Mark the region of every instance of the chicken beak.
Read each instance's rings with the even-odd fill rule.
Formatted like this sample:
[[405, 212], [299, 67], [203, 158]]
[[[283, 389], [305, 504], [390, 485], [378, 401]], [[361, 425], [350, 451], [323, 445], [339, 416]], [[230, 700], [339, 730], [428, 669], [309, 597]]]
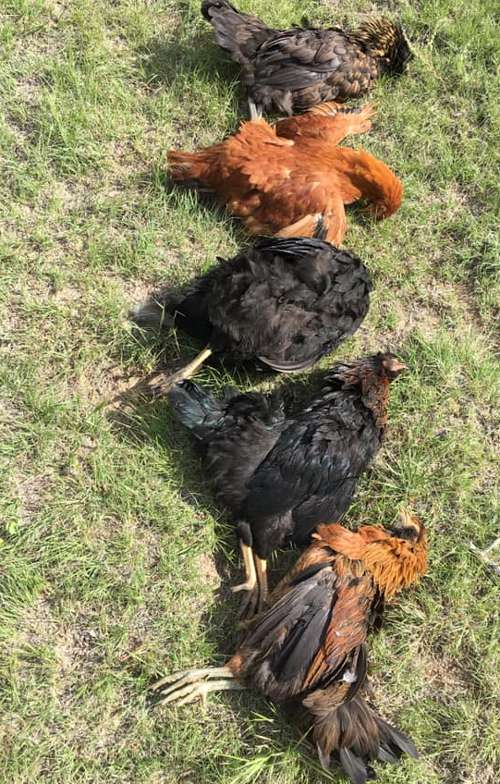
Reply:
[[418, 540], [424, 528], [420, 520], [413, 512], [406, 508], [404, 508], [399, 511], [399, 518], [401, 522], [401, 528], [406, 529], [411, 528], [415, 530], [417, 534], [416, 539]]
[[394, 357], [384, 359], [383, 364], [386, 370], [392, 375], [396, 376], [404, 370], [407, 369], [407, 366]]
[[415, 523], [415, 516], [407, 509], [401, 509], [399, 512], [399, 516], [401, 523], [403, 527], [413, 526]]

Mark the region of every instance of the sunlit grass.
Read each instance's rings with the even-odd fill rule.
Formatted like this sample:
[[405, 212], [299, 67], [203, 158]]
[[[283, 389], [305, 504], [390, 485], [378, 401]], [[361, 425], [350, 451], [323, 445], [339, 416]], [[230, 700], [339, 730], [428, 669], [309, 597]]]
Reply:
[[[0, 549], [2, 568], [0, 623], [1, 733], [0, 780], [9, 782], [174, 784], [306, 784], [339, 780], [338, 772], [322, 773], [306, 739], [277, 710], [252, 694], [214, 696], [208, 708], [148, 711], [144, 699], [148, 682], [159, 673], [195, 664], [223, 662], [236, 641], [236, 602], [226, 589], [238, 571], [231, 525], [214, 501], [198, 454], [163, 402], [134, 401], [118, 410], [103, 405], [153, 369], [161, 356], [169, 364], [193, 354], [197, 348], [181, 335], [159, 338], [138, 335], [126, 317], [129, 309], [162, 283], [177, 284], [235, 252], [244, 237], [241, 228], [188, 193], [169, 188], [163, 168], [168, 147], [191, 149], [220, 140], [246, 110], [234, 67], [216, 47], [196, 1], [4, 0], [0, 14], [0, 151], [3, 175], [0, 184], [0, 425]], [[405, 183], [405, 201], [391, 220], [373, 226], [350, 217], [346, 244], [364, 259], [375, 281], [371, 310], [361, 330], [335, 353], [339, 358], [387, 347], [398, 352], [410, 368], [393, 386], [386, 446], [360, 486], [348, 523], [393, 521], [400, 504], [411, 502], [428, 526], [432, 548], [428, 578], [389, 609], [387, 627], [372, 643], [371, 670], [381, 711], [412, 735], [422, 754], [396, 770], [378, 766], [381, 782], [396, 784], [493, 784], [498, 763], [495, 699], [498, 695], [497, 577], [470, 551], [470, 541], [484, 549], [498, 536], [497, 443], [499, 373], [494, 351], [498, 295], [497, 183], [499, 99], [494, 76], [499, 50], [492, 0], [376, 3], [354, 0], [344, 3], [242, 0], [240, 6], [279, 26], [300, 22], [304, 14], [313, 24], [355, 23], [360, 14], [381, 10], [401, 16], [416, 55], [406, 76], [378, 83], [373, 96], [379, 112], [373, 131], [359, 142], [389, 163]], [[246, 389], [315, 382], [318, 370], [297, 380], [260, 378], [218, 366], [204, 369], [199, 378], [217, 390], [233, 382]], [[281, 553], [272, 564], [277, 572], [288, 556]]]

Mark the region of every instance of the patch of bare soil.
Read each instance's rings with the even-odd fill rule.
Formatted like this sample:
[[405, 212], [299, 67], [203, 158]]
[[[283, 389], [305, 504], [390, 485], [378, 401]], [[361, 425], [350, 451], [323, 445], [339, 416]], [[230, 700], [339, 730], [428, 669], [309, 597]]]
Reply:
[[[411, 643], [412, 659], [415, 667], [423, 676], [421, 680], [422, 686], [420, 691], [413, 694], [414, 701], [427, 698], [435, 699], [438, 694], [439, 699], [446, 704], [452, 704], [454, 700], [467, 694], [470, 685], [466, 676], [452, 659], [444, 654], [438, 656], [431, 650], [423, 649], [419, 642]], [[375, 702], [383, 714], [390, 715], [396, 715], [404, 706], [406, 698], [402, 693], [390, 689], [390, 694], [384, 686], [385, 682], [385, 676], [383, 671], [371, 674], [371, 680], [376, 698]]]
[[218, 572], [214, 558], [206, 554], [201, 554], [198, 559], [198, 571], [204, 582], [215, 589], [219, 588], [222, 582], [221, 577]]
[[125, 371], [120, 365], [112, 364], [112, 365], [89, 369], [88, 371], [79, 375], [74, 384], [74, 390], [84, 402], [94, 406], [99, 405], [106, 409], [116, 409], [126, 404], [128, 398], [133, 399], [140, 394], [145, 376], [136, 372]]
[[427, 694], [431, 696], [439, 694], [442, 701], [451, 704], [459, 697], [467, 694], [469, 686], [466, 676], [450, 658], [441, 654], [438, 656], [429, 651], [423, 657], [426, 687]]
[[473, 325], [477, 332], [484, 334], [484, 327], [474, 302], [465, 286], [454, 283], [446, 283], [433, 279], [426, 285], [425, 290], [413, 299], [408, 299], [403, 302], [399, 302], [395, 292], [393, 300], [385, 294], [383, 302], [373, 304], [397, 323], [393, 329], [377, 330], [375, 335], [368, 325], [362, 327], [359, 334], [362, 340], [363, 348], [368, 352], [384, 349], [396, 350], [405, 343], [411, 334], [416, 331], [427, 338], [432, 338], [435, 333], [442, 329], [448, 315], [455, 322], [457, 312], [463, 312], [463, 322]]
[[36, 650], [51, 652], [46, 662], [41, 656], [38, 664], [51, 667], [56, 666], [56, 674], [52, 686], [61, 693], [64, 689], [64, 679], [76, 672], [81, 673], [84, 667], [88, 667], [97, 660], [97, 655], [93, 648], [99, 633], [93, 624], [80, 622], [69, 625], [54, 617], [50, 603], [46, 598], [42, 597], [33, 605], [27, 608], [19, 619], [16, 633], [12, 641], [12, 652], [17, 655], [21, 674], [26, 668], [26, 673], [37, 661]]
[[[121, 289], [124, 295], [124, 298], [129, 305], [130, 309], [136, 305], [148, 300], [151, 294], [154, 283], [148, 280], [135, 279], [131, 280], [117, 279], [117, 282]], [[123, 315], [127, 318], [128, 311]]]
[[52, 479], [51, 474], [47, 472], [42, 474], [27, 476], [16, 476], [13, 481], [13, 494], [19, 501], [19, 515], [20, 519], [23, 524], [28, 524], [40, 510]]

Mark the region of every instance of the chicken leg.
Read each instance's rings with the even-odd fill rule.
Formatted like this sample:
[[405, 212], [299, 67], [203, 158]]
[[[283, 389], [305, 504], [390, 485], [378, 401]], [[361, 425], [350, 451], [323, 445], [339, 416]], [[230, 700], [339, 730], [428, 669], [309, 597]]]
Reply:
[[257, 578], [253, 550], [250, 546], [245, 544], [242, 539], [240, 542], [240, 547], [243, 559], [246, 581], [231, 588], [232, 592], [235, 593], [242, 591], [254, 591], [257, 583]]
[[483, 563], [498, 575], [500, 575], [500, 565], [491, 558], [489, 556], [492, 550], [496, 549], [500, 544], [500, 536], [493, 543], [483, 550], [481, 550], [475, 545], [471, 542], [469, 543], [469, 547], [473, 553], [481, 559]]
[[167, 392], [174, 386], [184, 380], [188, 379], [194, 375], [197, 370], [212, 353], [212, 349], [207, 346], [189, 363], [171, 375], [163, 378], [156, 384], [154, 386], [154, 390], [157, 394], [160, 393]]
[[193, 702], [199, 697], [205, 705], [208, 692], [227, 690], [241, 690], [246, 689], [236, 678], [228, 666], [189, 670], [176, 673], [165, 677], [156, 682], [150, 687], [155, 705], [162, 704], [176, 703], [180, 706]]
[[240, 540], [240, 546], [243, 558], [246, 578], [245, 582], [235, 586], [231, 589], [233, 593], [244, 591], [248, 592], [247, 596], [242, 600], [240, 611], [240, 618], [247, 620], [251, 619], [254, 615], [262, 610], [267, 599], [268, 593], [267, 568], [267, 561], [257, 556], [252, 547]]
[[267, 559], [262, 559], [258, 556], [254, 554], [256, 572], [259, 591], [259, 598], [258, 611], [261, 611], [267, 602], [268, 594], [267, 565]]

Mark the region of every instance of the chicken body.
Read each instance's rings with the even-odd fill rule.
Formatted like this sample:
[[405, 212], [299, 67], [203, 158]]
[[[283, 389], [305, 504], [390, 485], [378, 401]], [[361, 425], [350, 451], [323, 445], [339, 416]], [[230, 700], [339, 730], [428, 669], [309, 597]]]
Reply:
[[297, 238], [262, 238], [256, 244], [242, 251], [232, 259], [216, 266], [182, 293], [157, 298], [179, 326], [193, 336], [206, 342], [213, 352], [226, 355], [234, 361], [259, 361], [279, 372], [290, 372], [307, 368], [358, 329], [368, 311], [371, 284], [368, 273], [360, 259], [346, 251], [342, 251], [319, 239]]
[[255, 393], [245, 394], [230, 392], [219, 402], [203, 389], [187, 381], [171, 390], [170, 401], [177, 416], [206, 447], [206, 466], [214, 484], [217, 497], [234, 514], [240, 539], [244, 547], [252, 549], [257, 568], [256, 585], [246, 558], [247, 586], [263, 602], [267, 589], [265, 575], [260, 580], [259, 573], [271, 552], [289, 537], [298, 544], [306, 544], [314, 528], [325, 519], [340, 520], [350, 504], [357, 481], [380, 448], [385, 428], [389, 383], [404, 367], [392, 354], [381, 354], [354, 362], [336, 366], [326, 375], [321, 392], [307, 405], [297, 412], [285, 415], [279, 398]]
[[[354, 783], [361, 784], [373, 776], [371, 762], [377, 760], [396, 762], [403, 751], [417, 757], [413, 743], [402, 733], [385, 722], [366, 699], [369, 690], [366, 677], [367, 662], [365, 645], [369, 629], [380, 625], [384, 600], [416, 581], [427, 569], [427, 543], [425, 529], [415, 517], [405, 512], [400, 526], [389, 531], [375, 526], [363, 526], [356, 532], [349, 531], [338, 524], [320, 526], [310, 546], [271, 596], [269, 608], [251, 623], [243, 640], [225, 668], [216, 672], [224, 677], [218, 684], [235, 682], [256, 690], [276, 702], [299, 701], [306, 709], [313, 728], [313, 737], [322, 765], [328, 769], [333, 755]], [[168, 703], [180, 697], [186, 703], [201, 693], [192, 687], [184, 687], [185, 677], [174, 676], [159, 682], [159, 687], [172, 682], [163, 697]], [[207, 669], [199, 686], [202, 692], [212, 690]]]
[[319, 215], [323, 215], [327, 241], [340, 246], [346, 231], [345, 205], [364, 199], [368, 202], [371, 213], [378, 218], [388, 217], [400, 207], [403, 191], [402, 183], [386, 165], [365, 151], [336, 146], [349, 133], [357, 133], [369, 128], [373, 109], [368, 106], [359, 111], [340, 111], [336, 105], [322, 104], [303, 116], [282, 120], [273, 128], [263, 118], [243, 123], [238, 132], [223, 142], [195, 153], [170, 151], [168, 155], [169, 173], [178, 182], [195, 182], [215, 192], [232, 214], [242, 219], [250, 233], [264, 235], [313, 236]]
[[411, 56], [410, 49], [401, 27], [385, 18], [368, 19], [354, 32], [348, 32], [336, 27], [324, 30], [295, 28], [284, 30], [271, 29], [257, 18], [240, 12], [226, 0], [204, 0], [201, 12], [214, 28], [216, 41], [241, 67], [241, 78], [250, 98], [266, 111], [272, 109], [289, 114], [294, 110], [303, 110], [326, 100], [355, 98], [369, 91], [381, 73], [401, 74]]

